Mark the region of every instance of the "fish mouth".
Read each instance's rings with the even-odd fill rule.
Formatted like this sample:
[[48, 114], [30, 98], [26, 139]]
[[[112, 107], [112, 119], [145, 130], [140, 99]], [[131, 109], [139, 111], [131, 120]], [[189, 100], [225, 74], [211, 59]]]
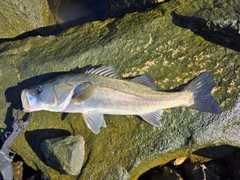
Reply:
[[28, 92], [25, 90], [24, 89], [21, 93], [21, 98], [23, 110], [25, 112], [32, 112], [30, 110], [30, 106], [27, 96], [28, 96]]

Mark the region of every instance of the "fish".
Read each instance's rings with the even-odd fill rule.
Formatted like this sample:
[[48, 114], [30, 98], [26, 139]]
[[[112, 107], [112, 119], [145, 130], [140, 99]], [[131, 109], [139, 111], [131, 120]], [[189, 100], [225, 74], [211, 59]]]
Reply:
[[31, 112], [43, 110], [52, 112], [75, 113], [82, 113], [84, 119], [88, 128], [93, 131], [93, 133], [98, 134], [101, 127], [106, 127], [106, 123], [104, 119], [104, 114], [117, 115], [135, 115], [139, 116], [148, 123], [159, 128], [161, 126], [160, 119], [165, 108], [184, 107], [195, 109], [204, 112], [216, 114], [220, 114], [221, 110], [218, 102], [213, 99], [211, 92], [214, 86], [214, 81], [210, 72], [203, 72], [189, 83], [179, 92], [172, 92], [160, 91], [151, 77], [145, 74], [129, 79], [122, 79], [118, 76], [114, 67], [112, 66], [102, 66], [96, 69], [92, 68], [84, 73], [67, 74], [59, 76], [40, 85], [22, 90], [21, 95], [22, 107], [25, 112]]

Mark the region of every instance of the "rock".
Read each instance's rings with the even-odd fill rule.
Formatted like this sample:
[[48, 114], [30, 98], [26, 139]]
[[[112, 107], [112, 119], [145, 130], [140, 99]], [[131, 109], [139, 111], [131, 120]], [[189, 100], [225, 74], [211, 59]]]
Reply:
[[[215, 115], [185, 108], [166, 109], [161, 119], [162, 127], [156, 128], [133, 116], [124, 116], [104, 115], [108, 128], [101, 128], [100, 134], [96, 135], [89, 130], [84, 122], [81, 114], [73, 113], [68, 115], [63, 119], [62, 113], [56, 113], [43, 111], [35, 112], [33, 119], [26, 128], [26, 132], [21, 134], [14, 143], [13, 150], [23, 158], [24, 162], [34, 169], [42, 172], [43, 178], [56, 179], [132, 179], [136, 179], [145, 172], [154, 167], [163, 165], [180, 157], [187, 157], [193, 162], [203, 162], [230, 155], [240, 147], [239, 132], [240, 113], [239, 108], [240, 104], [237, 100], [240, 96], [239, 89], [240, 83], [239, 70], [240, 64], [239, 60], [240, 56], [237, 48], [233, 48], [231, 44], [218, 43], [216, 37], [223, 37], [212, 31], [205, 31], [201, 23], [197, 26], [201, 20], [222, 21], [225, 17], [220, 17], [221, 13], [225, 14], [226, 5], [230, 14], [225, 19], [234, 22], [239, 14], [234, 9], [239, 6], [238, 0], [231, 4], [219, 0], [215, 1], [201, 1], [201, 3], [191, 0], [187, 3], [183, 0], [176, 0], [165, 3], [155, 9], [145, 12], [128, 14], [121, 18], [114, 18], [101, 22], [88, 23], [68, 30], [58, 36], [40, 37], [32, 37], [17, 41], [0, 43], [0, 90], [1, 94], [0, 99], [0, 128], [11, 126], [15, 109], [21, 108], [20, 94], [22, 89], [41, 83], [78, 67], [80, 72], [84, 72], [92, 66], [101, 65], [110, 65], [115, 66], [119, 75], [125, 78], [142, 74], [149, 74], [155, 81], [161, 90], [166, 90], [178, 87], [205, 71], [211, 72], [215, 81], [215, 87], [212, 93], [213, 97], [218, 101], [223, 111], [222, 115]], [[86, 143], [85, 164], [79, 177], [63, 174], [45, 164], [39, 151], [39, 142], [64, 135], [81, 135]], [[174, 19], [172, 11], [190, 20], [198, 19], [188, 26]], [[224, 35], [229, 41], [234, 43], [233, 39]], [[210, 13], [215, 11], [216, 18]], [[209, 35], [206, 40], [205, 33]]]
[[84, 160], [84, 151], [85, 153], [84, 146], [84, 141], [82, 137], [78, 135], [79, 136], [60, 137], [45, 140], [45, 141], [41, 143], [41, 150], [43, 157], [45, 160], [46, 164], [62, 173], [72, 175], [78, 175], [80, 172], [82, 168]]
[[[224, 179], [228, 179], [230, 176], [230, 172], [228, 169], [228, 164], [223, 161], [221, 162], [218, 160], [214, 161], [212, 161], [202, 164], [204, 163], [198, 163], [192, 164], [191, 177], [188, 176], [188, 178], [196, 180], [209, 179], [215, 180]], [[190, 164], [186, 165], [189, 166], [189, 165]]]
[[162, 179], [171, 180], [183, 180], [183, 179], [179, 173], [178, 173], [174, 170], [167, 166], [162, 166], [164, 167], [156, 167], [150, 171], [152, 172], [150, 173], [146, 173], [139, 177], [138, 180], [158, 180]]
[[40, 35], [48, 34], [54, 30], [55, 29], [55, 25], [56, 23], [53, 16], [50, 11], [48, 5], [48, 1], [46, 0], [41, 1], [41, 0], [13, 0], [9, 1], [1, 1], [0, 4], [1, 9], [0, 10], [0, 39], [5, 38], [14, 38], [24, 33], [24, 37], [29, 36], [27, 35], [32, 35], [30, 31], [35, 31], [34, 34], [42, 34]]
[[106, 0], [100, 0], [102, 1], [94, 0], [82, 0], [78, 1], [72, 0], [64, 1], [48, 0], [49, 5], [52, 13], [53, 13], [56, 18], [56, 20], [62, 30], [64, 30], [70, 27], [71, 27], [84, 24], [84, 23], [98, 20], [103, 20], [107, 19], [108, 15], [108, 1]]
[[14, 179], [18, 180], [22, 180], [23, 178], [23, 162], [19, 161], [15, 162], [12, 162], [12, 166], [15, 171], [13, 172], [14, 174], [13, 175]]
[[174, 160], [173, 164], [175, 165], [179, 165], [183, 163], [188, 157], [179, 157], [175, 160]]
[[156, 7], [157, 4], [161, 2], [164, 2], [164, 0], [158, 0], [154, 1], [150, 0], [112, 0], [114, 1], [110, 1], [109, 4], [110, 7], [109, 14], [110, 17], [119, 17], [124, 15], [128, 13], [137, 11], [141, 12], [145, 11], [150, 8]]
[[170, 179], [170, 177], [172, 177], [176, 179], [182, 178], [183, 179], [202, 180], [215, 179], [217, 180], [222, 179], [239, 179], [239, 161], [238, 163], [239, 157], [239, 152], [237, 152], [230, 156], [225, 157], [220, 159], [213, 160], [203, 163], [198, 162], [194, 163], [190, 162], [187, 160], [183, 163], [179, 165], [174, 165], [174, 162], [172, 161], [168, 163], [161, 167], [156, 167], [151, 169], [147, 172], [146, 172], [137, 179], [139, 180], [143, 180], [147, 179], [151, 180], [158, 179]]

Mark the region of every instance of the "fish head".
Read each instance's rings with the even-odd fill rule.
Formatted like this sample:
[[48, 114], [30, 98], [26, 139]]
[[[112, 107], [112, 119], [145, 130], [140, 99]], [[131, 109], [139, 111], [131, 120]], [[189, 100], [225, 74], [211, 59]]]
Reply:
[[67, 99], [72, 96], [73, 86], [65, 81], [61, 79], [57, 79], [52, 81], [44, 83], [44, 84], [36, 86], [33, 87], [28, 89], [24, 89], [21, 93], [21, 98], [23, 110], [26, 112], [29, 112], [42, 110], [53, 111], [57, 111], [61, 112], [60, 106], [62, 109], [65, 103], [66, 107], [67, 104]]

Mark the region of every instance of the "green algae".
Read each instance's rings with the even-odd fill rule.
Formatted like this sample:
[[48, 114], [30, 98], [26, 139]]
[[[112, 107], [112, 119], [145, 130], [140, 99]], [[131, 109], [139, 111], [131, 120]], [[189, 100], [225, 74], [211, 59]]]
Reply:
[[56, 22], [54, 18], [49, 9], [47, 0], [41, 1], [16, 1], [14, 0], [10, 2], [1, 1], [0, 4], [1, 8], [2, 7], [0, 11], [1, 16], [0, 17], [0, 38], [14, 38], [21, 35], [22, 35], [23, 38], [29, 31], [29, 34], [33, 33], [44, 34], [42, 33], [48, 34], [54, 31]]
[[[206, 7], [213, 8], [213, 2], [199, 4], [191, 1], [171, 1], [158, 8], [147, 12], [126, 14], [123, 18], [116, 19], [112, 18], [103, 22], [94, 22], [70, 29], [57, 36], [28, 38], [20, 41], [7, 42], [0, 45], [0, 60], [5, 62], [0, 65], [1, 77], [1, 119], [4, 120], [10, 103], [5, 100], [4, 93], [7, 88], [15, 86], [20, 82], [35, 76], [51, 72], [68, 71], [77, 67], [83, 67], [89, 65], [111, 65], [115, 66], [119, 75], [125, 78], [142, 74], [147, 74], [151, 75], [161, 90], [173, 89], [185, 83], [205, 71], [210, 71], [213, 75], [215, 82], [213, 93], [214, 98], [219, 102], [223, 111], [232, 109], [239, 94], [240, 81], [239, 76], [239, 53], [212, 43], [197, 35], [189, 29], [176, 26], [172, 21], [171, 11], [175, 10], [179, 13], [192, 17], [197, 12], [197, 17], [201, 17], [206, 18], [209, 11], [203, 11]], [[203, 134], [201, 141], [196, 137], [206, 131], [208, 125], [217, 122], [219, 116], [182, 108], [166, 109], [161, 119], [162, 127], [156, 128], [133, 116], [119, 116], [105, 115], [107, 128], [101, 128], [100, 134], [95, 135], [86, 127], [81, 114], [68, 114], [65, 119], [61, 121], [61, 113], [41, 112], [36, 112], [33, 119], [26, 128], [26, 132], [21, 135], [14, 144], [13, 148], [24, 160], [30, 166], [36, 170], [41, 170], [45, 177], [72, 179], [136, 179], [144, 172], [152, 167], [166, 163], [180, 156], [191, 156], [191, 153], [197, 149], [216, 145], [214, 141], [208, 141]], [[81, 135], [86, 143], [86, 163], [79, 176], [71, 176], [63, 175], [43, 163], [39, 158], [38, 152], [34, 151], [25, 136], [37, 129], [49, 131], [63, 129], [74, 135]], [[5, 127], [3, 120], [0, 127]]]

